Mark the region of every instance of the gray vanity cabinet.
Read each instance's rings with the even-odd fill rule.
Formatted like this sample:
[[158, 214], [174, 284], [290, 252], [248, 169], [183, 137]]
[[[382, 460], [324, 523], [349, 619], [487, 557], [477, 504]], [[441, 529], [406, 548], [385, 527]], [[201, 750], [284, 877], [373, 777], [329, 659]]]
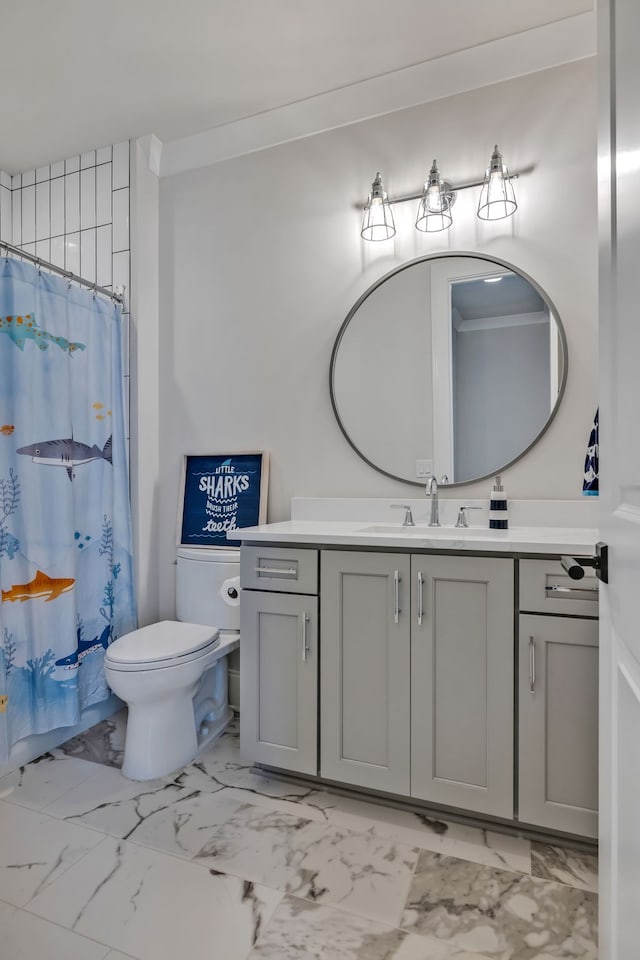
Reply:
[[321, 551], [321, 775], [326, 778], [505, 818], [513, 818], [513, 727], [514, 561], [507, 559], [414, 555], [359, 552]]
[[412, 559], [411, 730], [411, 797], [503, 818], [513, 818], [513, 720], [514, 618], [514, 562], [510, 559], [500, 558], [414, 555]]
[[[555, 559], [397, 552], [246, 544], [241, 555], [241, 754], [245, 760], [434, 805], [585, 837], [597, 836], [597, 795], [598, 587], [592, 570], [576, 585]], [[520, 596], [515, 598], [516, 561]]]
[[320, 773], [323, 778], [408, 796], [410, 788], [410, 556], [403, 554], [322, 550], [321, 555], [321, 612], [322, 634], [321, 674], [321, 750]]
[[[241, 662], [240, 679], [242, 712], [241, 735], [241, 756], [247, 760], [310, 775], [317, 775], [317, 701], [319, 632], [317, 595], [306, 595], [301, 591], [317, 591], [317, 551], [271, 549], [267, 551], [252, 547], [244, 547], [241, 570]], [[269, 586], [267, 590], [254, 589], [256, 584]]]
[[519, 684], [519, 818], [522, 822], [588, 837], [597, 837], [598, 767], [598, 621], [575, 617], [520, 615]]

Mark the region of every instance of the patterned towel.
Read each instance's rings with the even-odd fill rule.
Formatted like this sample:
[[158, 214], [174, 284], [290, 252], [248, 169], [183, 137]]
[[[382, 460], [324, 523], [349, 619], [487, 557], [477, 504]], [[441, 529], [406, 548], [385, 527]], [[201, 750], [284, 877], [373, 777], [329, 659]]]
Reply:
[[588, 443], [585, 461], [583, 487], [583, 494], [589, 496], [597, 496], [599, 493], [599, 408], [596, 412]]

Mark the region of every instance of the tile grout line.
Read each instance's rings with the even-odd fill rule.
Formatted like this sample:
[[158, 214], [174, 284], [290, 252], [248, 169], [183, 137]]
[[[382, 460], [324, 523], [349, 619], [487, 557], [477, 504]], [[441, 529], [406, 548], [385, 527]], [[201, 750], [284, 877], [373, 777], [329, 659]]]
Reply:
[[[106, 960], [110, 952], [121, 952], [112, 946], [94, 938], [78, 932], [61, 924], [54, 920], [40, 916], [40, 915], [26, 909], [26, 905], [22, 907], [17, 906], [14, 904], [7, 904], [13, 907], [15, 911], [20, 912], [26, 915], [30, 918], [35, 918], [43, 923], [52, 925], [72, 936], [88, 941], [106, 949], [107, 953], [100, 960]], [[121, 954], [124, 956], [129, 957], [133, 960], [140, 960], [129, 954]], [[6, 904], [7, 901], [0, 901]]]

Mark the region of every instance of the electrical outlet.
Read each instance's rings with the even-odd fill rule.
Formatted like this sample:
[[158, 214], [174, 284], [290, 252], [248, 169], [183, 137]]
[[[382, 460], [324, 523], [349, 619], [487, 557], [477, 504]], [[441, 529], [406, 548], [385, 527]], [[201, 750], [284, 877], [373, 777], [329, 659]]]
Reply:
[[433, 459], [416, 459], [416, 478], [426, 478], [433, 473]]

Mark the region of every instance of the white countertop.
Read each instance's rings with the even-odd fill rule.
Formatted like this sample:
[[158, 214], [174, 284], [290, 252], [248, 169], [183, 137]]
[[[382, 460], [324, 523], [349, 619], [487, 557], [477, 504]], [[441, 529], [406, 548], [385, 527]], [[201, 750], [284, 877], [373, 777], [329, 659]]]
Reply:
[[508, 531], [495, 531], [479, 525], [461, 529], [450, 526], [431, 528], [423, 524], [405, 528], [399, 523], [379, 523], [362, 521], [324, 520], [291, 520], [239, 529], [227, 534], [227, 540], [257, 542], [352, 546], [357, 547], [394, 547], [398, 548], [536, 554], [592, 554], [599, 538], [597, 528], [570, 527], [512, 526]]

